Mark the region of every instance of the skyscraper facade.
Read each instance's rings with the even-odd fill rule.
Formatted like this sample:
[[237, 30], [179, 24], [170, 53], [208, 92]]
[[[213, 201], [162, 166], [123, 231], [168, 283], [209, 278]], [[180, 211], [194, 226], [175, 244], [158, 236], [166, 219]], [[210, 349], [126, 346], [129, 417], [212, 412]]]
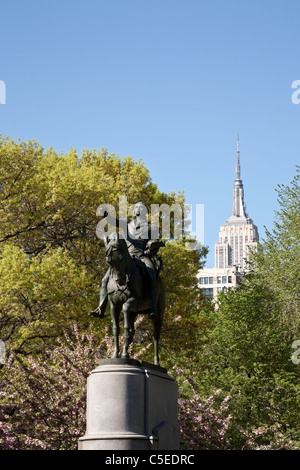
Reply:
[[215, 264], [214, 268], [201, 269], [198, 274], [200, 286], [205, 294], [215, 299], [221, 290], [230, 289], [236, 287], [242, 274], [247, 271], [247, 260], [251, 251], [256, 250], [259, 239], [258, 229], [246, 212], [243, 183], [241, 179], [241, 174], [239, 138], [237, 140], [237, 154], [236, 177], [233, 190], [233, 203], [231, 215], [220, 228], [219, 235], [219, 240], [215, 245]]

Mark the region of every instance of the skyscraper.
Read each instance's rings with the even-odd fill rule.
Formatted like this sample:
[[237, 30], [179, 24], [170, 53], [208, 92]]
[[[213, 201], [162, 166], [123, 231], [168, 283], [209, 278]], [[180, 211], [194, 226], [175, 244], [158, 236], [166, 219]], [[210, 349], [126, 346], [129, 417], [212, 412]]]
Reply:
[[233, 190], [233, 203], [231, 215], [220, 228], [219, 236], [219, 240], [215, 245], [215, 264], [214, 268], [208, 268], [199, 271], [199, 278], [200, 286], [208, 296], [216, 298], [220, 290], [229, 289], [236, 287], [240, 277], [247, 269], [246, 261], [250, 251], [257, 249], [257, 243], [259, 239], [258, 229], [246, 212], [244, 200], [244, 190], [241, 178], [240, 151], [239, 146], [239, 136], [237, 142], [237, 154], [236, 177]]

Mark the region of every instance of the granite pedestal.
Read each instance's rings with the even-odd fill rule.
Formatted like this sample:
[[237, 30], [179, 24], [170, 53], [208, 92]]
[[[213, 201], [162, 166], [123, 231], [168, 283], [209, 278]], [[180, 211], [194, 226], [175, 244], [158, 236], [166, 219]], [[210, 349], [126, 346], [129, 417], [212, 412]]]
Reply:
[[80, 438], [78, 446], [79, 450], [180, 450], [180, 445], [178, 422], [178, 396], [177, 385], [174, 380], [167, 374], [166, 370], [158, 366], [132, 359], [107, 359], [100, 362], [98, 367], [91, 372], [87, 382], [87, 407], [86, 434]]

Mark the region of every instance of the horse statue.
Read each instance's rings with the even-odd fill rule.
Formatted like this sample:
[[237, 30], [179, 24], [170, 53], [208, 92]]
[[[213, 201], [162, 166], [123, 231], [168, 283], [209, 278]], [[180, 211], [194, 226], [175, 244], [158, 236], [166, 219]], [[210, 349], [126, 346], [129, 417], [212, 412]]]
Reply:
[[[134, 338], [135, 330], [135, 321], [138, 314], [147, 314], [151, 312], [150, 303], [150, 298], [147, 287], [147, 274], [142, 262], [137, 258], [132, 258], [128, 250], [126, 240], [120, 237], [118, 232], [114, 232], [109, 236], [104, 237], [106, 260], [110, 267], [110, 273], [107, 288], [108, 298], [113, 325], [114, 351], [112, 358], [116, 358], [120, 356], [119, 342], [120, 324], [119, 326], [121, 312], [123, 314], [124, 344], [121, 358], [130, 358], [128, 349]], [[157, 316], [151, 318], [153, 323], [154, 361], [154, 365], [159, 365], [159, 348], [158, 346], [164, 314], [165, 308], [165, 292], [163, 283], [159, 275], [159, 266], [156, 272], [157, 287], [156, 292], [156, 306]], [[158, 250], [159, 246], [151, 247], [155, 254]]]

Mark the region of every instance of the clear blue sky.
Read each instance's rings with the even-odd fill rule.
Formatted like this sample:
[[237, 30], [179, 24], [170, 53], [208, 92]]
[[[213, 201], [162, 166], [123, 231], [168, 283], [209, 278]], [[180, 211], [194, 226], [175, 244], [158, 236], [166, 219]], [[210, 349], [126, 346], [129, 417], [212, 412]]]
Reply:
[[57, 151], [66, 151], [71, 147], [97, 149], [104, 147], [120, 156], [130, 155], [145, 162], [155, 183], [164, 192], [184, 190], [187, 203], [205, 205], [205, 243], [212, 249], [206, 265], [213, 266], [213, 250], [220, 226], [231, 213], [236, 159], [236, 137], [240, 135], [241, 163], [247, 209], [263, 237], [265, 224], [269, 229], [273, 226], [274, 211], [277, 207], [275, 187], [280, 183], [288, 185], [295, 173], [295, 165], [299, 164], [300, 130], [300, 106], [292, 103], [292, 82], [300, 78], [299, 46], [300, 42], [300, 0], [71, 0], [2, 0], [0, 6], [0, 42], [1, 46], [0, 79], [6, 83], [6, 105], [0, 105], [0, 133], [21, 140], [35, 139], [47, 149], [51, 144]]

